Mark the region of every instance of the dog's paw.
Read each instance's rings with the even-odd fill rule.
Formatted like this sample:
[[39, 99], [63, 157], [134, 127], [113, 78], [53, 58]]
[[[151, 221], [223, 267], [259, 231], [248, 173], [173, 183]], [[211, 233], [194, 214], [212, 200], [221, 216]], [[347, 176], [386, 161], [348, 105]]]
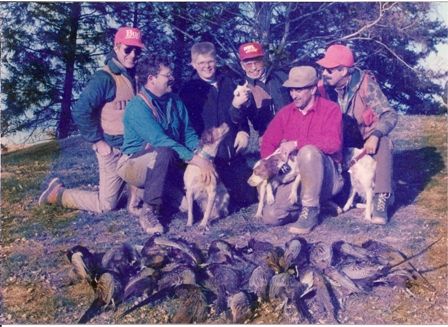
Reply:
[[206, 224], [200, 223], [197, 227], [198, 231], [203, 232], [208, 231], [209, 229], [209, 228], [208, 224]]
[[350, 210], [351, 209], [351, 205], [346, 205], [342, 208], [342, 212], [346, 212]]

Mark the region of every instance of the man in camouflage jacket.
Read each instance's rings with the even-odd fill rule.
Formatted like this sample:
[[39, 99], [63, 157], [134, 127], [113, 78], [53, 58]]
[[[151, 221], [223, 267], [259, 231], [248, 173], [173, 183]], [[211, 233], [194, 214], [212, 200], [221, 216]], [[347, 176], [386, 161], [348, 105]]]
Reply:
[[343, 113], [355, 119], [364, 141], [363, 147], [367, 153], [373, 156], [377, 162], [375, 179], [374, 196], [374, 206], [372, 216], [372, 223], [379, 224], [386, 224], [388, 220], [388, 207], [393, 203], [392, 180], [393, 165], [392, 142], [388, 136], [395, 126], [398, 119], [397, 113], [390, 105], [371, 72], [362, 70], [354, 66], [354, 59], [352, 51], [347, 46], [335, 44], [329, 47], [326, 51], [324, 57], [316, 62], [324, 69], [322, 75], [324, 84], [320, 88], [321, 95], [338, 102]]

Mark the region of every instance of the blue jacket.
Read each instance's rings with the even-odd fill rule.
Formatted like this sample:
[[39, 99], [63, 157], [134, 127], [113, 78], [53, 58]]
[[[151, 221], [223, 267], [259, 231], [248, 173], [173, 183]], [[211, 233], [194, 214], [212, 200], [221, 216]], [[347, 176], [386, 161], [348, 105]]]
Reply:
[[[106, 103], [111, 101], [115, 98], [116, 88], [115, 82], [112, 76], [108, 73], [100, 69], [95, 73], [82, 92], [78, 100], [74, 105], [71, 111], [73, 119], [77, 125], [83, 138], [89, 142], [94, 143], [103, 139], [110, 145], [118, 148], [122, 145], [123, 139], [123, 135], [110, 135], [103, 133], [101, 126], [100, 115], [100, 111]], [[105, 61], [113, 73], [125, 75], [131, 82], [135, 89], [134, 71], [126, 69], [117, 65], [117, 60], [114, 53], [111, 53]]]
[[160, 119], [156, 118], [152, 111], [140, 96], [136, 96], [127, 104], [124, 116], [124, 140], [122, 148], [123, 153], [130, 155], [143, 150], [148, 143], [153, 147], [167, 147], [173, 149], [179, 156], [182, 160], [187, 161], [191, 160], [193, 156], [193, 152], [198, 146], [199, 140], [190, 122], [186, 107], [179, 97], [172, 93], [166, 94], [163, 98], [163, 103], [146, 89], [142, 88], [142, 92], [150, 99], [157, 109]]

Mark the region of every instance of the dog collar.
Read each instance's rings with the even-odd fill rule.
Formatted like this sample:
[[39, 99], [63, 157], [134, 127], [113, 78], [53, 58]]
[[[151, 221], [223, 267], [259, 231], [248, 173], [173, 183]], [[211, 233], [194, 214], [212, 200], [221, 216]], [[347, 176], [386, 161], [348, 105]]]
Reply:
[[214, 160], [214, 156], [211, 155], [201, 148], [202, 149], [198, 149], [197, 154], [210, 161], [213, 161]]

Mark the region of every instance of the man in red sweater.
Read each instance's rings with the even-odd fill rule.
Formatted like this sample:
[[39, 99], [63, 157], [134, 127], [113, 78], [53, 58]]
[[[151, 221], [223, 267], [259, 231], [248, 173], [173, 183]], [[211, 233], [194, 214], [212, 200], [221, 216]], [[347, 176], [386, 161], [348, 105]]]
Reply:
[[291, 204], [288, 198], [291, 191], [292, 183], [280, 185], [277, 189], [274, 204], [264, 206], [263, 215], [263, 220], [266, 224], [281, 225], [297, 220], [289, 229], [290, 233], [302, 234], [309, 233], [318, 223], [320, 201], [329, 199], [340, 191], [343, 185], [343, 180], [340, 173], [340, 165], [342, 158], [342, 115], [338, 104], [320, 97], [316, 95], [318, 80], [316, 70], [310, 66], [299, 66], [291, 69], [287, 80], [283, 83], [284, 87], [288, 88], [293, 102], [287, 105], [280, 110], [269, 124], [263, 138], [261, 148], [261, 157], [264, 158], [273, 153], [278, 147], [285, 157], [297, 151], [297, 161], [301, 177], [300, 192], [300, 203]]

